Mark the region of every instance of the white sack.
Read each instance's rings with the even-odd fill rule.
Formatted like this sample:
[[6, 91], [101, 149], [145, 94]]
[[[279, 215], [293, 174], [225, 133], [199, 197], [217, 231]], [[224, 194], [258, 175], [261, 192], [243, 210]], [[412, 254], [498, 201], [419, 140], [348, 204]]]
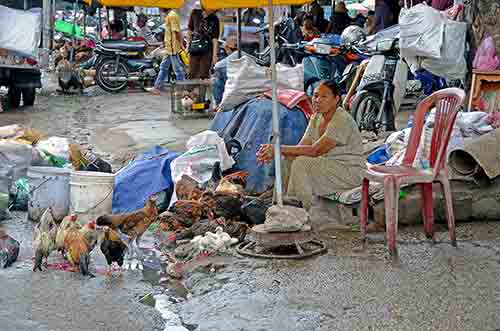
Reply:
[[[259, 65], [249, 57], [243, 56], [244, 57], [227, 62], [227, 79], [223, 96], [220, 106], [222, 110], [230, 110], [243, 103], [262, 94], [271, 88], [271, 78], [270, 69]], [[292, 67], [281, 64], [277, 64], [277, 78], [278, 88], [299, 90], [303, 91], [304, 77], [304, 69], [302, 64]]]
[[228, 154], [226, 146], [224, 140], [214, 131], [207, 130], [193, 136], [190, 138], [185, 146], [189, 149], [202, 145], [216, 145], [220, 161], [221, 170], [224, 171], [231, 168], [235, 162], [232, 157]]
[[404, 8], [401, 10], [399, 19], [400, 31], [400, 43], [401, 55], [404, 57], [416, 57], [414, 56], [428, 57], [436, 59], [441, 59], [444, 30], [444, 16], [442, 16], [440, 11], [436, 10], [431, 7], [424, 4], [420, 4], [408, 9]]
[[0, 48], [4, 48], [10, 51], [21, 53], [23, 56], [36, 57], [37, 51], [41, 38], [41, 15], [40, 11], [25, 11], [12, 9], [4, 6], [0, 6]]

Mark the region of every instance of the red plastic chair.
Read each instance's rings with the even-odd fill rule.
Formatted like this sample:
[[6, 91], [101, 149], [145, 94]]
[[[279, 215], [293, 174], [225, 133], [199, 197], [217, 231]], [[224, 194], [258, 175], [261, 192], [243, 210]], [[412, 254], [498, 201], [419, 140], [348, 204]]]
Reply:
[[[390, 253], [396, 253], [396, 246], [398, 215], [398, 201], [401, 184], [421, 184], [424, 207], [423, 210], [424, 230], [428, 238], [433, 239], [433, 194], [432, 182], [439, 182], [442, 187], [446, 204], [446, 213], [450, 239], [453, 245], [456, 246], [455, 224], [451, 192], [447, 170], [445, 166], [449, 140], [459, 108], [463, 105], [465, 94], [463, 90], [456, 88], [449, 88], [435, 92], [418, 104], [408, 145], [401, 166], [375, 166], [368, 169], [365, 175], [362, 188], [361, 225], [362, 238], [366, 239], [369, 196], [369, 183], [372, 181], [384, 184], [384, 194], [387, 242]], [[417, 169], [412, 167], [417, 151], [423, 129], [425, 113], [429, 111], [434, 105], [436, 109], [436, 116], [432, 135], [429, 159], [430, 169]]]

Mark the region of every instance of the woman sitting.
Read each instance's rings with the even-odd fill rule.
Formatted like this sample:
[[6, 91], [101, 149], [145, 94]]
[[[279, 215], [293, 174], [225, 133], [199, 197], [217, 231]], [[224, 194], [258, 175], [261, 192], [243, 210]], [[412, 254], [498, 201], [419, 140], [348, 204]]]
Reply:
[[304, 19], [303, 24], [301, 28], [302, 36], [304, 41], [310, 41], [321, 36], [319, 31], [313, 24], [312, 16], [309, 14], [304, 17]]
[[[287, 196], [299, 199], [306, 210], [310, 209], [314, 195], [319, 196], [325, 196], [336, 192], [349, 190], [361, 185], [365, 168], [365, 161], [363, 155], [362, 137], [354, 120], [339, 104], [340, 97], [338, 85], [332, 81], [321, 82], [315, 91], [312, 101], [315, 114], [311, 119], [303, 137], [297, 146], [281, 146], [281, 153], [285, 160], [283, 168], [283, 177], [284, 189]], [[261, 146], [257, 154], [257, 161], [262, 164], [273, 162], [273, 147], [270, 143]]]

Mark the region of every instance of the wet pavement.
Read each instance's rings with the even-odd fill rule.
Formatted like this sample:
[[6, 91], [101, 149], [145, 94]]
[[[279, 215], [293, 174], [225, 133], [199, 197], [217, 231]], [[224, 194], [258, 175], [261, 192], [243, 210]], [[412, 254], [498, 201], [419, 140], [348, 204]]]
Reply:
[[[0, 330], [120, 330], [277, 331], [308, 330], [498, 330], [500, 322], [500, 228], [496, 222], [459, 224], [457, 228], [458, 249], [448, 244], [446, 226], [437, 223], [437, 242], [433, 244], [426, 240], [420, 227], [402, 227], [398, 237], [399, 256], [396, 260], [387, 254], [383, 234], [371, 235], [368, 245], [361, 245], [358, 232], [328, 230], [321, 233], [329, 249], [325, 255], [304, 260], [282, 261], [253, 259], [232, 255], [206, 258], [190, 269], [181, 281], [167, 279], [161, 271], [163, 266], [158, 251], [148, 249], [142, 270], [132, 263], [121, 277], [110, 278], [101, 274], [106, 263], [97, 246], [92, 255], [92, 271], [96, 272], [96, 278], [87, 278], [79, 274], [56, 270], [31, 273], [31, 237], [33, 224], [25, 220], [25, 213], [15, 213], [13, 219], [0, 223], [12, 235], [22, 241], [21, 260], [9, 269], [0, 271]], [[26, 124], [51, 134], [73, 137], [82, 144], [89, 143], [117, 164], [129, 154], [156, 143], [180, 151], [189, 136], [206, 128], [209, 120], [177, 120], [168, 113], [167, 100], [136, 93], [126, 95], [85, 97], [40, 97], [34, 109], [0, 114], [2, 125], [16, 123]], [[142, 246], [153, 247], [154, 241], [150, 231]], [[55, 263], [62, 261], [55, 252], [48, 261]]]

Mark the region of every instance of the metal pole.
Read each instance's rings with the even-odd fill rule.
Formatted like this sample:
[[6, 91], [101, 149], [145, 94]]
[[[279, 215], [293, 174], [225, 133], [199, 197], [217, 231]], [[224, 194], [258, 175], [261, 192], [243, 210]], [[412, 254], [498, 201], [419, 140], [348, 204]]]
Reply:
[[24, 6], [23, 7], [25, 11], [29, 9], [28, 6], [28, 0], [24, 0]]
[[238, 58], [241, 58], [241, 10], [239, 7], [237, 10], [237, 44], [238, 54]]
[[42, 68], [48, 68], [49, 60], [49, 56], [50, 34], [50, 0], [43, 0], [42, 5], [42, 44], [42, 49], [41, 62]]
[[279, 115], [278, 103], [277, 88], [276, 54], [275, 51], [275, 39], [273, 7], [273, 0], [269, 0], [269, 30], [270, 36], [271, 58], [271, 71], [272, 93], [272, 135], [274, 146], [275, 177], [275, 182], [276, 202], [278, 206], [283, 207], [283, 199], [281, 169], [281, 161], [280, 138]]
[[77, 2], [75, 1], [73, 5], [73, 15], [74, 13], [73, 24], [74, 34], [72, 40], [72, 46], [70, 52], [70, 57], [69, 61], [72, 63], [73, 63], [75, 54], [74, 53], [75, 48], [76, 44], [76, 39], [77, 15]]

